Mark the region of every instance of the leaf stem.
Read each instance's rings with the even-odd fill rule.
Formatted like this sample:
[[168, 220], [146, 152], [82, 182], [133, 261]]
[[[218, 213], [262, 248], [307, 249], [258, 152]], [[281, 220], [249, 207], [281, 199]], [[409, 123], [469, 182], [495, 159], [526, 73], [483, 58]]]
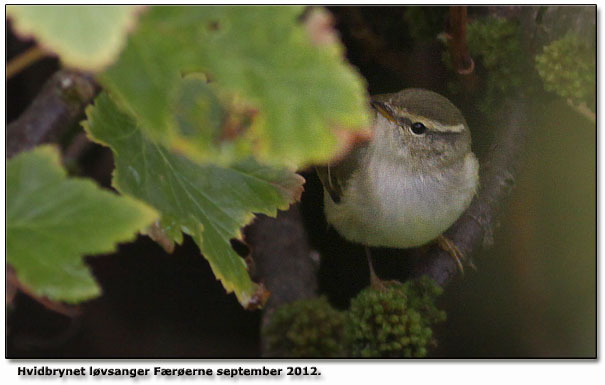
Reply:
[[38, 46], [33, 46], [13, 59], [7, 63], [6, 68], [6, 79], [9, 79], [37, 61], [46, 55], [46, 52]]

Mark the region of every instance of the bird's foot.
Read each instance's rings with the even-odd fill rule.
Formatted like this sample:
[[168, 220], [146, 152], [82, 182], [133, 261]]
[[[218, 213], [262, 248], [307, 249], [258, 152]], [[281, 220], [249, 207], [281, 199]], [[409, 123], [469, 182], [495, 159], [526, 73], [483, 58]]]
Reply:
[[400, 281], [394, 280], [383, 280], [378, 277], [374, 270], [370, 249], [366, 246], [365, 248], [367, 260], [368, 262], [370, 274], [370, 286], [375, 290], [381, 291], [385, 291], [390, 286], [397, 285], [401, 285]]
[[371, 271], [370, 278], [370, 285], [372, 289], [379, 291], [386, 291], [389, 287], [394, 286], [401, 285], [401, 282], [400, 282], [396, 280], [383, 280], [378, 277], [373, 271]]
[[[459, 248], [455, 245], [453, 241], [443, 235], [439, 235], [436, 239], [438, 246], [452, 256], [461, 274], [464, 274], [464, 268], [462, 262], [467, 260], [467, 259], [463, 252], [459, 250]], [[468, 265], [475, 270], [477, 269], [472, 262], [468, 262]]]
[[373, 271], [371, 271], [370, 278], [370, 284], [373, 289], [380, 291], [385, 291], [387, 287], [386, 286], [385, 282], [378, 277]]

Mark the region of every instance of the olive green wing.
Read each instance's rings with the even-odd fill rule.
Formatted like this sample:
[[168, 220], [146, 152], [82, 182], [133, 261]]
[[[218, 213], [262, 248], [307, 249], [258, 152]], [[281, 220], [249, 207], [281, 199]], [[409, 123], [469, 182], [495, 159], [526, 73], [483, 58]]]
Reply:
[[329, 194], [331, 198], [335, 203], [339, 203], [350, 179], [354, 173], [359, 167], [362, 162], [366, 152], [367, 145], [363, 145], [355, 148], [343, 159], [337, 163], [324, 166], [317, 166], [316, 171], [325, 189]]

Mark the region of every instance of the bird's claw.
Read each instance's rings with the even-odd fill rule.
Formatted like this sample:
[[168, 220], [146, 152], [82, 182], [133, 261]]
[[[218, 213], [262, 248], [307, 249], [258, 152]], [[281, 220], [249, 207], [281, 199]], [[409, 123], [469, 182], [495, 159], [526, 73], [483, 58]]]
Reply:
[[[464, 274], [464, 267], [461, 261], [466, 261], [466, 257], [463, 252], [459, 250], [459, 248], [455, 245], [453, 241], [443, 235], [439, 235], [436, 239], [438, 246], [452, 256], [461, 274]], [[472, 262], [468, 262], [469, 266], [475, 270], [477, 270], [475, 266]]]

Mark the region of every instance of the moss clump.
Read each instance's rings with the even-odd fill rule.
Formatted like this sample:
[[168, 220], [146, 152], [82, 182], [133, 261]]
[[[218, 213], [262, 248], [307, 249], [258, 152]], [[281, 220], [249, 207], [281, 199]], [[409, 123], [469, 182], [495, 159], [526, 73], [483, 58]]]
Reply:
[[541, 54], [536, 56], [536, 69], [543, 81], [546, 90], [552, 91], [575, 104], [579, 104], [583, 102], [591, 104], [595, 93], [596, 76], [595, 69], [596, 64], [595, 49], [572, 33], [568, 33], [563, 37], [545, 46]]
[[531, 62], [522, 49], [520, 28], [517, 23], [501, 18], [490, 17], [469, 23], [467, 30], [467, 41], [470, 54], [485, 70], [486, 88], [484, 102], [480, 107], [485, 111], [491, 110], [492, 106], [502, 100], [503, 96], [515, 93], [525, 82], [524, 77]]
[[344, 340], [344, 327], [345, 317], [343, 313], [333, 308], [325, 297], [297, 301], [278, 308], [272, 316], [269, 323], [262, 331], [267, 344], [267, 349], [270, 356], [291, 357], [341, 357], [346, 355]]
[[493, 17], [477, 20], [469, 24], [467, 30], [467, 42], [470, 53], [473, 57], [479, 57], [483, 65], [489, 72], [490, 76], [495, 77], [494, 82], [501, 90], [506, 91], [514, 87], [519, 87], [522, 83], [520, 65], [524, 56], [521, 45], [521, 35], [518, 24], [512, 21], [505, 19]]
[[435, 297], [441, 294], [442, 289], [427, 277], [414, 281], [409, 281], [403, 284], [392, 284], [383, 290], [367, 288], [351, 301], [347, 322], [347, 339], [351, 355], [365, 357], [426, 357], [428, 346], [433, 342], [431, 325], [445, 320], [445, 312], [438, 310], [434, 304]]
[[397, 283], [389, 284], [383, 291], [367, 287], [352, 301], [348, 312], [342, 312], [333, 308], [325, 297], [297, 301], [278, 308], [263, 329], [263, 336], [266, 342], [268, 355], [283, 357], [342, 357], [346, 356], [363, 357], [426, 357], [428, 347], [434, 343], [431, 326], [446, 319], [445, 313], [435, 307], [434, 300], [442, 293], [442, 289], [427, 277], [401, 284]]

